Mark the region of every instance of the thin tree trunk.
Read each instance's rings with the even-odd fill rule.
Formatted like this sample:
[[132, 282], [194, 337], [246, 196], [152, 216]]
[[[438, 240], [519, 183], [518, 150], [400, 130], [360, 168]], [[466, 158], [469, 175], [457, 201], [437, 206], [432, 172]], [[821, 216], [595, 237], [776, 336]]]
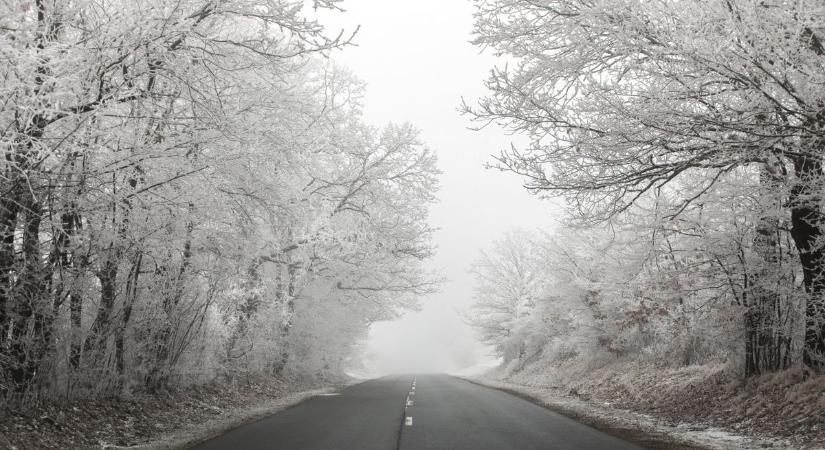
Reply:
[[0, 355], [2, 355], [10, 329], [10, 318], [9, 310], [12, 306], [12, 285], [14, 265], [14, 231], [16, 227], [19, 201], [7, 192], [0, 196]]
[[[186, 233], [181, 264], [177, 274], [170, 282], [172, 292], [164, 298], [163, 307], [166, 319], [161, 328], [154, 338], [157, 355], [154, 366], [150, 372], [146, 385], [153, 391], [165, 384], [171, 362], [177, 358], [172, 356], [173, 334], [179, 322], [174, 320], [180, 301], [184, 295], [185, 283], [184, 277], [191, 262], [192, 252], [192, 236], [194, 229], [194, 224], [191, 219], [187, 222]], [[190, 202], [188, 206], [189, 215], [194, 212], [194, 204]]]
[[781, 258], [780, 215], [782, 204], [780, 189], [784, 178], [782, 167], [778, 161], [766, 162], [760, 173], [760, 182], [762, 189], [761, 197], [767, 201], [763, 205], [763, 212], [757, 223], [754, 241], [754, 251], [762, 258], [762, 264], [751, 277], [752, 294], [749, 298], [745, 320], [746, 328], [746, 354], [745, 375], [750, 376], [784, 368], [782, 354], [783, 338], [787, 333], [780, 319], [783, 308], [787, 309], [788, 305], [782, 305], [781, 293], [777, 290], [782, 264]]
[[282, 346], [280, 356], [275, 365], [275, 375], [282, 375], [288, 363], [290, 355], [290, 348], [288, 344], [288, 339], [293, 322], [295, 310], [295, 296], [296, 274], [298, 265], [294, 263], [290, 263], [287, 257], [287, 267], [288, 283], [286, 292], [283, 316], [280, 328], [280, 339]]
[[126, 283], [126, 290], [122, 315], [120, 325], [117, 327], [115, 337], [115, 352], [116, 368], [119, 379], [119, 383], [122, 383], [125, 372], [125, 335], [127, 327], [131, 317], [133, 307], [137, 297], [137, 288], [140, 272], [142, 260], [142, 253], [138, 252], [133, 264]]
[[[50, 259], [52, 267], [52, 276], [57, 276], [59, 280], [58, 284], [53, 290], [53, 309], [50, 321], [57, 317], [59, 308], [65, 301], [69, 299], [70, 321], [70, 340], [69, 363], [72, 369], [77, 369], [80, 361], [81, 346], [80, 338], [82, 298], [74, 285], [77, 279], [78, 259], [72, 252], [70, 248], [74, 237], [81, 226], [81, 220], [76, 211], [76, 205], [72, 203], [64, 208], [64, 212], [61, 214], [60, 227], [56, 232], [53, 254]], [[47, 337], [50, 347], [53, 347], [50, 333]]]
[[70, 325], [70, 365], [75, 370], [79, 369], [82, 351], [82, 312], [83, 298], [77, 293], [69, 293]]

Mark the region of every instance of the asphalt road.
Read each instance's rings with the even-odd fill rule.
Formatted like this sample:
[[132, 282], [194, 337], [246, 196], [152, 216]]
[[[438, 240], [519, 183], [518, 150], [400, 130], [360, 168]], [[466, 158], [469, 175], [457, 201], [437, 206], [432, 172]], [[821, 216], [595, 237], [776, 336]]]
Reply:
[[348, 449], [356, 450], [433, 449], [456, 450], [512, 449], [599, 450], [638, 450], [642, 448], [524, 400], [498, 390], [483, 387], [446, 375], [389, 376], [345, 388], [339, 395], [318, 397], [257, 422], [239, 428], [194, 448], [200, 450], [233, 449], [279, 449], [312, 450]]

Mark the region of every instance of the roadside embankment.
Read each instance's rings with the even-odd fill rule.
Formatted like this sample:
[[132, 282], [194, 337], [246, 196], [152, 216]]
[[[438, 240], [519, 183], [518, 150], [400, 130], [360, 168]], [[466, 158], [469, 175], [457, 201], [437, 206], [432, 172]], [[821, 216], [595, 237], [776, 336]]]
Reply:
[[155, 394], [99, 400], [76, 401], [64, 404], [52, 403], [17, 411], [8, 407], [0, 409], [0, 449], [104, 448], [109, 449], [182, 449], [210, 439], [232, 429], [290, 407], [322, 393], [330, 392], [352, 382], [346, 379], [330, 381], [298, 379], [267, 378], [170, 389]]
[[482, 376], [468, 377], [470, 381], [505, 390], [604, 430], [654, 449], [761, 449], [768, 448], [825, 449], [825, 376], [802, 379], [799, 373], [791, 371], [742, 380], [730, 374], [720, 365], [703, 365], [678, 368], [662, 368], [636, 361], [627, 361], [586, 368], [576, 365], [549, 367], [536, 363], [515, 374], [489, 373]]

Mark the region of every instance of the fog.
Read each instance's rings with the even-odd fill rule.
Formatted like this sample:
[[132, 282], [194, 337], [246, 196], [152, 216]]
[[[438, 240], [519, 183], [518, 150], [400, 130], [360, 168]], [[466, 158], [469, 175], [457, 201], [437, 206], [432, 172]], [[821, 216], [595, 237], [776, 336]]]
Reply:
[[484, 94], [483, 82], [495, 62], [494, 56], [482, 53], [470, 43], [473, 8], [469, 1], [424, 0], [420, 1], [354, 0], [343, 3], [346, 12], [323, 18], [330, 30], [359, 28], [355, 41], [357, 46], [333, 53], [333, 58], [366, 82], [365, 115], [374, 124], [409, 121], [419, 128], [426, 143], [437, 152], [442, 175], [439, 202], [431, 210], [430, 224], [439, 229], [435, 237], [438, 253], [428, 264], [449, 279], [438, 294], [422, 299], [421, 311], [406, 313], [400, 320], [374, 324], [365, 351], [365, 364], [371, 375], [393, 372], [426, 372], [455, 371], [478, 365], [489, 365], [491, 357], [461, 317], [472, 301], [473, 280], [467, 269], [480, 251], [509, 228], [552, 227], [555, 222], [552, 203], [528, 194], [514, 175], [484, 168], [493, 156], [515, 139], [493, 125], [477, 132], [467, 128], [474, 125], [457, 111], [463, 96], [469, 103]]

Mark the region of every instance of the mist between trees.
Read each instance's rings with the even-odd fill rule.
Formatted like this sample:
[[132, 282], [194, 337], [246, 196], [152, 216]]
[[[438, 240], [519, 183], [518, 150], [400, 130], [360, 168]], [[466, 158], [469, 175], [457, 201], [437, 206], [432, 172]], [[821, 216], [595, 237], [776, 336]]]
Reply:
[[[415, 296], [432, 291], [438, 279], [425, 273], [419, 262], [432, 253], [426, 208], [434, 198], [438, 175], [434, 156], [420, 141], [411, 125], [370, 127], [361, 120], [362, 83], [324, 59], [325, 51], [349, 44], [347, 36], [327, 37], [319, 24], [301, 16], [303, 2], [266, 1], [145, 0], [139, 1], [39, 0], [28, 2], [4, 2], [0, 8], [0, 171], [0, 397], [21, 400], [99, 396], [244, 375], [319, 375], [339, 373], [372, 322], [395, 317], [401, 309], [415, 304]], [[315, 7], [336, 9], [336, 1], [315, 1]]]
[[602, 355], [650, 355], [667, 364], [684, 365], [712, 360], [732, 361], [746, 376], [801, 366], [808, 374], [825, 372], [825, 272], [822, 159], [825, 148], [825, 53], [821, 39], [825, 26], [825, 5], [814, 1], [699, 0], [681, 1], [579, 1], [477, 0], [475, 43], [510, 58], [513, 64], [494, 70], [487, 83], [488, 97], [463, 109], [482, 124], [496, 121], [530, 138], [530, 144], [501, 153], [496, 166], [523, 175], [528, 188], [536, 193], [564, 195], [570, 210], [569, 225], [554, 235], [516, 233], [505, 236], [474, 266], [479, 282], [472, 322], [515, 370], [536, 358], [590, 358]]

